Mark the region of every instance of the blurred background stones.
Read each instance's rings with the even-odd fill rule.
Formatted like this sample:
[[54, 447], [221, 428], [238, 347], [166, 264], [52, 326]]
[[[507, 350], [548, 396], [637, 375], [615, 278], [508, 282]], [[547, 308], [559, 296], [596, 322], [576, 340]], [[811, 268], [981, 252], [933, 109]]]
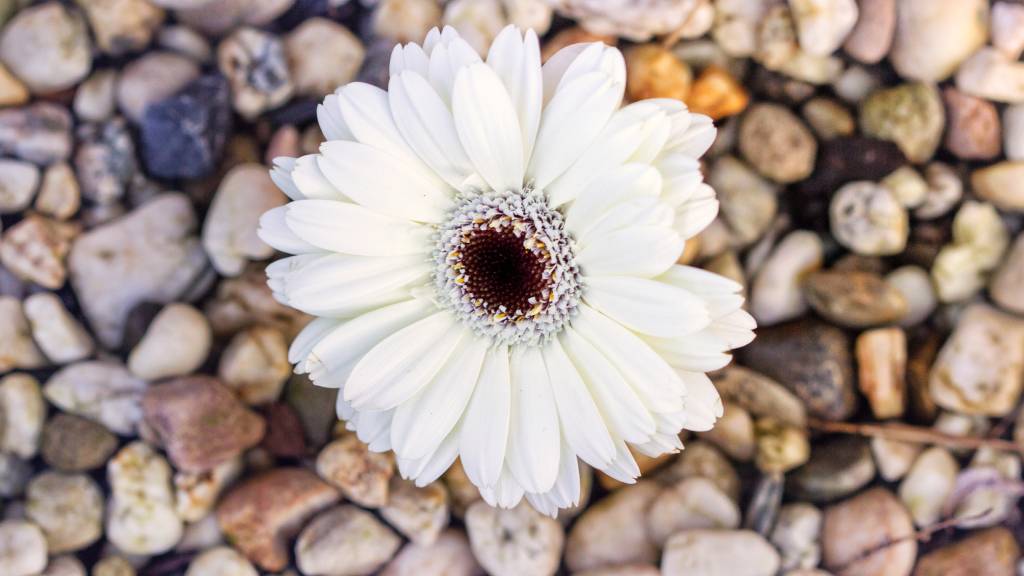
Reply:
[[[1010, 576], [1024, 572], [1021, 556], [1024, 344], [1024, 3], [1007, 0], [0, 0], [0, 574], [7, 576], [504, 575], [645, 576]], [[255, 234], [259, 214], [286, 201], [266, 172], [273, 157], [315, 153], [323, 137], [316, 125], [316, 103], [340, 84], [357, 80], [387, 87], [389, 54], [396, 42], [420, 41], [432, 26], [453, 25], [481, 55], [507, 23], [537, 30], [545, 57], [574, 42], [601, 41], [623, 48], [628, 68], [627, 99], [674, 98], [715, 119], [720, 133], [702, 167], [721, 204], [717, 219], [688, 245], [682, 260], [740, 281], [759, 325], [758, 338], [714, 377], [726, 414], [714, 431], [687, 436], [682, 454], [637, 459], [645, 477], [629, 487], [582, 466], [583, 503], [551, 520], [525, 505], [497, 511], [484, 504], [458, 463], [437, 482], [418, 488], [398, 476], [392, 454], [376, 454], [334, 419], [334, 393], [291, 373], [286, 348], [309, 318], [274, 301], [263, 272], [274, 254]]]

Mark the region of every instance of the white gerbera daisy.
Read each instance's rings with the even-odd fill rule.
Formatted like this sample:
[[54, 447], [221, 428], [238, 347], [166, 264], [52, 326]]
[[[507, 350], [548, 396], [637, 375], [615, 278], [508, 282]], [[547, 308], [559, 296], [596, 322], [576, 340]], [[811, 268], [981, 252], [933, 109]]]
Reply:
[[703, 183], [697, 159], [710, 145], [716, 133], [708, 117], [690, 114], [678, 100], [652, 100], [621, 107], [626, 73], [620, 51], [598, 43], [569, 46], [541, 66], [537, 35], [508, 27], [497, 37], [485, 61], [451, 29], [431, 31], [423, 45], [395, 46], [388, 91], [353, 82], [325, 99], [317, 114], [326, 139], [319, 154], [277, 160], [272, 177], [293, 201], [262, 216], [260, 238], [291, 255], [268, 266], [269, 284], [281, 302], [318, 317], [296, 337], [289, 358], [319, 386], [338, 388], [337, 413], [373, 451], [394, 450], [401, 474], [422, 486], [435, 480], [458, 458], [489, 504], [512, 508], [525, 496], [537, 510], [550, 514], [579, 502], [579, 459], [625, 483], [640, 475], [629, 448], [653, 456], [681, 449], [680, 429], [709, 430], [723, 407], [706, 373], [728, 364], [729, 350], [752, 340], [753, 319], [741, 309], [740, 285], [708, 272], [676, 264], [686, 240], [708, 225], [718, 210], [713, 190]]

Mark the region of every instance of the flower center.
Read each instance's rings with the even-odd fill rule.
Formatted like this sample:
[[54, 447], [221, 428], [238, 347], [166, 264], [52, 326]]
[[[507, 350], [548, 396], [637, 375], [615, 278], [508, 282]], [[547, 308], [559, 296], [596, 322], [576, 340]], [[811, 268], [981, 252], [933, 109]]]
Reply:
[[434, 257], [436, 265], [435, 284], [439, 299], [476, 333], [500, 343], [540, 344], [556, 334], [575, 312], [579, 301], [581, 280], [568, 235], [565, 231], [561, 214], [549, 207], [544, 193], [531, 190], [513, 192], [478, 192], [462, 194], [440, 230]]

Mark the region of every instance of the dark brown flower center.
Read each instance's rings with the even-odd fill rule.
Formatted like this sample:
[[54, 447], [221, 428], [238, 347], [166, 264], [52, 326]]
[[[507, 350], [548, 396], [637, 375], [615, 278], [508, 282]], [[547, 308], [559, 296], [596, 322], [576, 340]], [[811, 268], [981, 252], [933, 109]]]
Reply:
[[478, 301], [485, 312], [492, 315], [503, 312], [513, 316], [525, 315], [543, 300], [546, 289], [550, 287], [550, 279], [544, 276], [546, 265], [546, 251], [531, 249], [524, 245], [526, 238], [520, 236], [510, 225], [499, 229], [493, 228], [471, 231], [463, 246], [461, 263], [465, 280], [464, 287], [467, 294], [473, 301]]

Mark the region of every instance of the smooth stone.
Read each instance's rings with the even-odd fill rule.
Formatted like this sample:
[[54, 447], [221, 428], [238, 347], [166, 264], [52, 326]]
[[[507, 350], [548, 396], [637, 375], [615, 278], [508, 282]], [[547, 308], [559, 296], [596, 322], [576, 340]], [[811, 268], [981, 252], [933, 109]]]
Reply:
[[710, 480], [699, 477], [692, 477], [683, 480], [661, 492], [652, 502], [647, 520], [647, 531], [657, 546], [664, 546], [669, 537], [678, 532], [695, 529], [734, 529], [740, 526], [740, 511], [736, 503]]
[[57, 364], [64, 364], [84, 359], [93, 354], [95, 344], [90, 334], [71, 314], [57, 295], [47, 292], [41, 292], [29, 296], [23, 303], [24, 312], [32, 330], [32, 337], [48, 359]]
[[845, 420], [855, 409], [854, 379], [849, 337], [841, 329], [813, 320], [804, 320], [759, 330], [758, 338], [738, 353], [741, 363], [768, 376], [786, 387], [804, 402], [810, 415], [833, 420]]
[[882, 60], [890, 51], [896, 32], [896, 0], [859, 0], [859, 16], [853, 29], [847, 37], [843, 45], [844, 51], [856, 60], [865, 64], [874, 64]]
[[0, 201], [0, 213], [13, 213], [21, 211], [31, 203], [40, 182], [40, 170], [30, 162], [8, 159], [0, 159]]
[[1024, 51], [1024, 7], [1016, 3], [1005, 1], [998, 1], [993, 3], [990, 12], [991, 17], [990, 28], [991, 44], [1011, 59], [1019, 59]]
[[64, 285], [67, 274], [65, 259], [79, 230], [79, 226], [74, 223], [54, 221], [38, 215], [31, 214], [10, 228], [3, 236], [0, 246], [0, 262], [11, 272], [23, 280], [54, 290]]
[[319, 475], [341, 491], [346, 498], [361, 506], [376, 508], [388, 503], [390, 481], [395, 471], [394, 457], [389, 453], [370, 452], [365, 444], [358, 439], [355, 434], [348, 434], [332, 442], [323, 448], [316, 460], [316, 468]]
[[985, 304], [971, 304], [961, 315], [953, 333], [943, 346], [931, 370], [929, 390], [936, 403], [943, 408], [970, 415], [1003, 416], [1014, 410], [1024, 385], [1024, 374], [1020, 369], [1024, 362], [1024, 320], [1001, 312]]
[[267, 169], [262, 164], [248, 163], [233, 167], [223, 179], [215, 194], [203, 226], [202, 237], [204, 248], [214, 267], [223, 276], [237, 276], [242, 273], [248, 260], [262, 260], [271, 257], [275, 251], [259, 238], [257, 233], [260, 217], [270, 209], [283, 205], [288, 200], [273, 182]]
[[4, 66], [0, 63], [0, 107], [13, 106], [19, 106], [28, 102], [30, 98], [28, 88]]
[[161, 0], [166, 4], [174, 3], [178, 5], [175, 14], [178, 21], [190, 26], [209, 37], [222, 37], [242, 25], [248, 25], [256, 27], [265, 27], [284, 14], [295, 4], [297, 0], [220, 0], [212, 2], [204, 2], [192, 0]]
[[1005, 528], [1000, 527], [972, 533], [956, 542], [931, 551], [921, 556], [914, 571], [914, 576], [1013, 576], [1018, 573], [1017, 564], [1021, 554], [1020, 548], [1013, 534]]
[[81, 204], [80, 188], [75, 173], [65, 161], [48, 166], [44, 171], [41, 185], [34, 204], [34, 209], [44, 215], [62, 221], [68, 220], [78, 212]]
[[1008, 105], [1004, 108], [1002, 118], [1004, 141], [1004, 151], [1008, 160], [1017, 161], [1024, 161], [1024, 104]]
[[890, 190], [899, 202], [906, 208], [915, 208], [923, 204], [928, 194], [928, 183], [918, 170], [910, 166], [905, 166], [893, 171], [878, 183]]
[[142, 121], [149, 106], [173, 96], [199, 77], [200, 73], [199, 66], [191, 59], [171, 52], [161, 51], [150, 52], [126, 65], [121, 71], [117, 80], [116, 95], [118, 107], [128, 118], [137, 123]]
[[35, 576], [45, 569], [47, 562], [47, 547], [45, 538], [41, 530], [35, 524], [23, 520], [11, 519], [0, 521], [0, 572], [8, 576]]
[[188, 375], [200, 367], [208, 356], [212, 341], [212, 332], [208, 322], [201, 312], [189, 304], [179, 303], [172, 303], [163, 308], [152, 321], [141, 341], [132, 350], [128, 359], [128, 367], [137, 376], [150, 381], [168, 377]]
[[429, 546], [424, 546], [413, 543], [407, 544], [380, 573], [383, 576], [482, 576], [483, 572], [473, 554], [467, 536], [460, 530], [452, 528], [442, 533], [436, 542]]
[[0, 379], [0, 450], [27, 459], [34, 457], [39, 450], [40, 438], [46, 417], [47, 408], [37, 380], [29, 374], [16, 373], [8, 375]]
[[277, 301], [268, 285], [265, 270], [265, 265], [253, 263], [238, 278], [227, 278], [218, 283], [215, 294], [207, 301], [204, 311], [216, 337], [231, 337], [240, 331], [252, 326], [264, 326], [276, 328], [285, 334], [288, 339], [293, 339], [310, 320], [309, 316]]
[[808, 53], [800, 45], [799, 34], [793, 15], [788, 6], [780, 4], [769, 6], [758, 26], [758, 37], [757, 48], [752, 57], [768, 70], [774, 71], [796, 80], [816, 84], [825, 84], [835, 79], [842, 71], [842, 63], [838, 58]]
[[[747, 90], [730, 71], [717, 64], [709, 64], [695, 79], [686, 100], [686, 104], [692, 112], [706, 115], [715, 120], [723, 119], [743, 112], [749, 103], [750, 96]], [[724, 137], [718, 140], [724, 142]]]
[[949, 450], [936, 446], [923, 450], [900, 483], [898, 494], [918, 527], [926, 527], [940, 520], [947, 500], [953, 492], [960, 467]]
[[906, 336], [902, 329], [895, 327], [866, 330], [857, 337], [855, 349], [858, 371], [859, 389], [868, 400], [873, 414], [879, 420], [902, 417], [906, 404], [906, 385], [905, 378], [907, 358]]
[[788, 0], [802, 50], [812, 55], [827, 56], [838, 50], [858, 22], [859, 10], [855, 0]]
[[258, 576], [258, 572], [247, 559], [232, 548], [227, 546], [218, 546], [202, 552], [191, 561], [184, 576]]
[[43, 367], [46, 363], [46, 359], [36, 346], [31, 337], [31, 329], [28, 321], [24, 313], [22, 303], [15, 297], [0, 295], [0, 374], [16, 368], [28, 369]]
[[248, 409], [221, 383], [209, 376], [192, 376], [153, 386], [147, 390], [142, 403], [146, 421], [163, 444], [171, 460], [177, 469], [188, 472], [200, 472], [211, 469], [259, 443], [265, 431], [265, 422], [260, 416]]
[[876, 471], [867, 442], [855, 437], [840, 437], [815, 444], [809, 462], [794, 472], [787, 480], [788, 488], [795, 497], [816, 502], [828, 502], [842, 498], [855, 492], [870, 482], [874, 477]]
[[771, 417], [799, 428], [806, 427], [806, 411], [803, 404], [797, 396], [776, 381], [760, 373], [732, 363], [723, 369], [714, 373], [712, 379], [716, 388], [724, 401], [740, 406], [756, 418]]
[[221, 499], [216, 512], [219, 525], [227, 538], [250, 560], [263, 570], [280, 571], [287, 566], [289, 559], [288, 542], [313, 515], [338, 501], [337, 492], [310, 472], [300, 468], [276, 468], [245, 481], [232, 489]]
[[172, 193], [160, 195], [119, 219], [91, 230], [78, 237], [71, 250], [68, 260], [71, 281], [86, 316], [100, 342], [107, 347], [116, 348], [122, 341], [125, 322], [131, 309], [141, 302], [171, 302], [191, 288], [207, 262], [198, 238], [193, 235], [196, 226], [195, 215], [191, 204], [183, 194]]
[[919, 266], [907, 265], [894, 270], [885, 276], [885, 281], [892, 287], [901, 293], [908, 306], [907, 311], [899, 321], [900, 325], [906, 327], [917, 325], [928, 318], [935, 309], [937, 304], [937, 297], [928, 272]]
[[91, 576], [138, 576], [135, 567], [125, 558], [118, 555], [110, 555], [99, 560], [92, 568]]
[[48, 164], [69, 159], [72, 148], [71, 134], [72, 122], [71, 116], [67, 109], [57, 104], [46, 102], [37, 102], [24, 107], [4, 109], [0, 110], [0, 152], [37, 164]]
[[906, 210], [889, 188], [868, 181], [855, 181], [844, 185], [835, 193], [829, 208], [830, 230], [840, 244], [858, 254], [870, 256], [891, 255], [904, 251], [909, 234], [909, 218]]
[[58, 413], [46, 422], [42, 432], [40, 449], [43, 460], [49, 465], [56, 469], [69, 472], [80, 472], [96, 469], [103, 465], [118, 447], [117, 437], [100, 424], [79, 416], [63, 413]]
[[288, 343], [284, 334], [272, 327], [256, 326], [236, 334], [222, 354], [218, 368], [218, 375], [223, 382], [238, 395], [243, 402], [252, 405], [265, 404], [277, 400], [292, 371], [292, 367], [288, 360]]
[[118, 82], [118, 74], [116, 70], [107, 68], [95, 71], [83, 82], [77, 88], [72, 106], [76, 116], [81, 119], [90, 122], [100, 122], [108, 120], [114, 115], [116, 104], [116, 90]]
[[806, 463], [809, 459], [811, 450], [806, 430], [802, 427], [797, 427], [778, 420], [772, 417], [759, 418], [755, 423], [755, 431], [756, 447], [755, 464], [760, 471], [768, 475], [777, 475], [785, 473]]
[[1009, 235], [999, 214], [991, 204], [967, 200], [961, 206], [953, 220], [952, 232], [953, 242], [941, 248], [932, 263], [931, 275], [939, 299], [943, 302], [964, 302], [979, 292], [987, 282], [989, 273], [998, 266], [1009, 244]]
[[906, 312], [908, 305], [903, 295], [884, 281], [882, 277], [871, 272], [819, 271], [808, 276], [804, 284], [804, 293], [807, 301], [818, 314], [833, 323], [850, 328], [864, 328], [892, 323], [900, 320]]
[[1002, 138], [999, 112], [991, 102], [964, 93], [952, 87], [947, 87], [941, 92], [946, 106], [947, 122], [944, 147], [959, 158], [966, 160], [991, 160], [1000, 155]]
[[371, 514], [353, 506], [346, 505], [333, 508], [321, 513], [310, 522], [299, 536], [295, 546], [296, 564], [303, 574], [311, 576], [335, 576], [371, 574], [392, 559], [401, 544], [400, 538]]
[[213, 51], [208, 40], [201, 33], [186, 25], [179, 24], [162, 27], [158, 32], [156, 43], [162, 48], [187, 56], [200, 63], [208, 63], [212, 58]]
[[965, 0], [954, 2], [936, 2], [932, 0], [900, 0], [896, 7], [897, 17], [896, 34], [889, 58], [897, 72], [902, 77], [928, 82], [940, 81], [952, 75], [959, 65], [986, 42], [988, 35], [988, 0]]
[[[654, 562], [658, 556], [657, 548], [646, 528], [647, 511], [662, 489], [657, 483], [642, 481], [636, 484], [619, 489], [585, 510], [573, 526], [566, 541], [565, 560], [567, 567], [573, 572], [633, 562]], [[485, 568], [490, 567], [482, 562]]]
[[[483, 502], [478, 502], [470, 506], [466, 513], [465, 522], [473, 553], [484, 569], [495, 576], [514, 576], [520, 574], [528, 574], [540, 576], [553, 576], [558, 569], [565, 537], [562, 526], [555, 520], [536, 512], [525, 501], [512, 509], [495, 509]], [[566, 561], [572, 566], [572, 561], [567, 557]]]
[[157, 555], [172, 549], [182, 537], [183, 524], [174, 509], [174, 497], [171, 485], [171, 469], [166, 460], [143, 442], [137, 441], [122, 448], [107, 465], [107, 476], [111, 488], [106, 525], [107, 539], [124, 553], [136, 555]]
[[151, 175], [158, 178], [171, 179], [181, 178], [192, 179], [206, 176], [213, 172], [223, 153], [233, 122], [230, 104], [230, 89], [224, 77], [216, 74], [208, 74], [194, 81], [175, 95], [147, 107], [140, 128], [140, 141], [143, 161]]
[[945, 124], [945, 113], [941, 97], [934, 86], [921, 82], [898, 85], [873, 91], [862, 104], [860, 112], [860, 128], [865, 135], [895, 142], [911, 162], [922, 163], [932, 158], [941, 140]]
[[993, 277], [989, 287], [989, 293], [993, 300], [1002, 308], [1008, 311], [1024, 315], [1024, 275], [1024, 234], [1018, 234], [1008, 254]]
[[211, 469], [201, 472], [176, 472], [173, 478], [176, 512], [184, 521], [193, 523], [198, 522], [209, 516], [211, 511], [225, 488], [239, 477], [243, 471], [242, 457], [236, 457], [225, 461]]
[[627, 72], [626, 97], [630, 102], [652, 98], [668, 98], [685, 101], [691, 89], [693, 74], [688, 64], [679, 58], [665, 47], [652, 43], [637, 45], [629, 48], [625, 53]]
[[739, 160], [732, 156], [725, 156], [716, 160], [711, 169], [708, 182], [716, 190], [720, 204], [720, 215], [725, 221], [738, 245], [737, 248], [749, 245], [761, 238], [769, 228], [778, 210], [777, 187], [761, 177]]
[[147, 0], [76, 0], [78, 5], [84, 10], [98, 47], [104, 53], [116, 56], [141, 50], [147, 47], [156, 31], [164, 20], [164, 11]]
[[961, 65], [956, 75], [955, 82], [958, 89], [973, 96], [993, 101], [1013, 104], [1024, 103], [1024, 63], [1009, 58], [1004, 54], [993, 48], [986, 47], [979, 50]]
[[674, 485], [686, 479], [695, 477], [708, 479], [718, 488], [735, 502], [739, 503], [740, 493], [740, 478], [732, 464], [719, 449], [707, 441], [697, 440], [687, 443], [681, 454], [667, 466], [659, 471], [655, 478], [660, 483], [667, 486]]
[[90, 38], [86, 23], [79, 13], [67, 9], [60, 2], [46, 2], [19, 11], [11, 21], [7, 23], [0, 38], [0, 61], [35, 94], [47, 94], [57, 92], [74, 86], [88, 74], [92, 63]]
[[103, 531], [104, 499], [100, 488], [92, 478], [83, 474], [68, 474], [48, 471], [34, 477], [27, 487], [26, 496], [26, 517], [42, 529], [47, 541], [48, 553], [55, 554], [78, 551], [90, 546], [101, 538]]
[[28, 461], [4, 452], [0, 452], [0, 496], [7, 498], [12, 498], [22, 494], [33, 472], [33, 467]]
[[661, 568], [663, 576], [684, 576], [694, 574], [705, 576], [772, 576], [778, 571], [780, 563], [778, 552], [761, 536], [754, 532], [746, 530], [712, 530], [700, 529], [680, 532], [672, 536], [666, 543], [662, 558]]
[[923, 447], [919, 444], [899, 441], [880, 437], [875, 437], [870, 440], [871, 448], [879, 475], [883, 480], [891, 482], [902, 479], [910, 469]]
[[442, 483], [434, 482], [423, 487], [418, 487], [408, 480], [392, 477], [387, 504], [380, 508], [381, 517], [411, 541], [419, 545], [428, 546], [434, 543], [448, 524], [449, 516], [448, 493]]
[[913, 538], [914, 528], [909, 514], [900, 501], [885, 488], [878, 487], [825, 509], [822, 530], [823, 567], [840, 576], [909, 576], [917, 554], [917, 541]]
[[999, 452], [990, 448], [984, 447], [976, 451], [969, 465], [956, 480], [962, 484], [970, 476], [995, 481], [988, 485], [983, 481], [959, 500], [952, 515], [958, 519], [957, 527], [967, 529], [985, 528], [1004, 523], [1011, 514], [1015, 513], [1018, 496], [1001, 489], [999, 481], [1014, 482], [1020, 478], [1022, 466], [1020, 456], [1010, 452]]
[[375, 7], [371, 15], [371, 25], [374, 33], [394, 43], [420, 42], [432, 28], [441, 26], [442, 12], [442, 7], [432, 0], [381, 0]]
[[220, 43], [217, 53], [218, 68], [231, 84], [234, 109], [245, 118], [252, 119], [261, 113], [285, 103], [292, 95], [294, 90], [283, 43], [275, 36], [254, 28], [245, 27], [238, 29]]
[[44, 385], [43, 392], [48, 401], [64, 411], [84, 417], [101, 424], [114, 433], [125, 436], [135, 436], [137, 423], [142, 419], [141, 399], [147, 383], [134, 377], [124, 366], [112, 361], [84, 361], [67, 366], [51, 376]]
[[755, 275], [752, 283], [750, 301], [750, 311], [761, 326], [769, 326], [799, 317], [807, 310], [807, 304], [801, 286], [806, 276], [821, 267], [824, 256], [824, 248], [821, 240], [814, 232], [798, 230], [787, 235], [779, 242]]
[[791, 570], [815, 568], [819, 563], [821, 557], [820, 536], [823, 513], [813, 505], [805, 503], [794, 503], [782, 506], [775, 524], [770, 533], [769, 540], [779, 551], [781, 558], [781, 569], [787, 574]]
[[1024, 212], [1024, 188], [1020, 185], [1024, 177], [1024, 161], [1003, 161], [972, 171], [970, 180], [973, 191], [980, 197], [991, 202], [1001, 209], [1007, 211]]
[[848, 109], [835, 100], [824, 97], [816, 97], [805, 102], [801, 110], [803, 117], [818, 136], [822, 139], [827, 140], [839, 137], [847, 137], [853, 135], [856, 129], [856, 121]]
[[739, 142], [740, 151], [750, 164], [761, 174], [774, 181], [785, 184], [801, 180], [810, 175], [814, 168], [817, 145], [810, 131], [797, 116], [784, 107], [774, 104], [760, 103], [748, 108], [741, 120]]
[[321, 98], [353, 80], [356, 76], [365, 58], [365, 50], [360, 40], [342, 25], [325, 18], [310, 18], [289, 33], [284, 40], [284, 47], [295, 86], [295, 92], [300, 95]]
[[716, 44], [730, 56], [737, 58], [749, 57], [756, 51], [758, 42], [758, 26], [769, 4], [763, 0], [719, 0], [715, 5], [715, 19], [711, 33]]
[[63, 555], [51, 559], [48, 563], [45, 570], [40, 576], [87, 576], [86, 570], [83, 564], [74, 555]]

